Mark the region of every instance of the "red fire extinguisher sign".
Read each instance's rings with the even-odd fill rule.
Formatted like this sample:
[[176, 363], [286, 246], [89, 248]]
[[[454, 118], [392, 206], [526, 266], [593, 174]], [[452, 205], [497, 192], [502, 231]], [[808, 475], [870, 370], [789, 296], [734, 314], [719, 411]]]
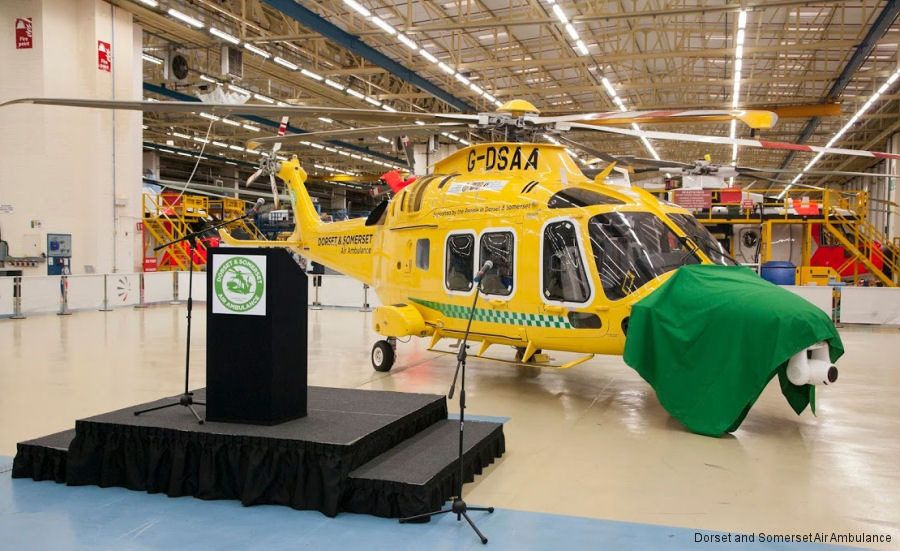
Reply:
[[16, 49], [29, 49], [33, 48], [33, 25], [32, 18], [16, 18], [15, 31]]

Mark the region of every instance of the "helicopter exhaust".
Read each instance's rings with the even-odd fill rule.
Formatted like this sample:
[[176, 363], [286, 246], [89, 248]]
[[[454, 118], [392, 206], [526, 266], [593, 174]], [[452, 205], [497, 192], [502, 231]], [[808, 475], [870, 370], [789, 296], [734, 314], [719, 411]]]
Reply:
[[791, 383], [798, 386], [809, 384], [821, 384], [826, 385], [834, 383], [838, 377], [837, 367], [831, 363], [828, 344], [823, 341], [799, 352], [790, 358], [787, 369], [787, 376]]

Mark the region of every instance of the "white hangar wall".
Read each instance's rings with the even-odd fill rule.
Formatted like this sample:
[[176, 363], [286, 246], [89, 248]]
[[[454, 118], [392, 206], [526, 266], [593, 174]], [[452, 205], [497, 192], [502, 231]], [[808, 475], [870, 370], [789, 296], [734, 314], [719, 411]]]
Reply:
[[[142, 115], [138, 112], [110, 111], [49, 106], [19, 105], [0, 108], [0, 230], [12, 256], [39, 256], [47, 251], [46, 233], [72, 233], [72, 274], [84, 273], [87, 265], [98, 272], [135, 271], [141, 264], [141, 234], [135, 230], [141, 218]], [[133, 23], [131, 14], [100, 0], [2, 0], [0, 10], [0, 102], [22, 97], [65, 97], [111, 99], [141, 99], [142, 93], [141, 29]], [[29, 16], [33, 22], [33, 48], [16, 49], [15, 19]], [[99, 68], [98, 40], [110, 44], [112, 61], [109, 72]], [[45, 263], [25, 270], [25, 275], [47, 274]]]

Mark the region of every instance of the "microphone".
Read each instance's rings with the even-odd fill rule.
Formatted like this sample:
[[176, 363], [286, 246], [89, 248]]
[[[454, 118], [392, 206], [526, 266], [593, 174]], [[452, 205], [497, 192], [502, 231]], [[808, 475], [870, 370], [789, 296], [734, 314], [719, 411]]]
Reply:
[[260, 208], [265, 202], [264, 198], [260, 197], [261, 198], [258, 198], [253, 208], [251, 209], [250, 214], [256, 214]]
[[474, 279], [476, 283], [480, 282], [486, 272], [493, 268], [494, 264], [491, 260], [487, 260], [483, 265], [476, 275]]

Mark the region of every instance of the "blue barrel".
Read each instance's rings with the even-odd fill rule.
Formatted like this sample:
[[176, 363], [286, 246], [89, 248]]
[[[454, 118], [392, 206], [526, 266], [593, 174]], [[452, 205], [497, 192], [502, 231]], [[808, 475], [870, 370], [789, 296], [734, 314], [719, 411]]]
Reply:
[[796, 269], [795, 265], [788, 261], [770, 261], [763, 264], [759, 275], [764, 279], [774, 284], [781, 285], [794, 285], [796, 282]]

